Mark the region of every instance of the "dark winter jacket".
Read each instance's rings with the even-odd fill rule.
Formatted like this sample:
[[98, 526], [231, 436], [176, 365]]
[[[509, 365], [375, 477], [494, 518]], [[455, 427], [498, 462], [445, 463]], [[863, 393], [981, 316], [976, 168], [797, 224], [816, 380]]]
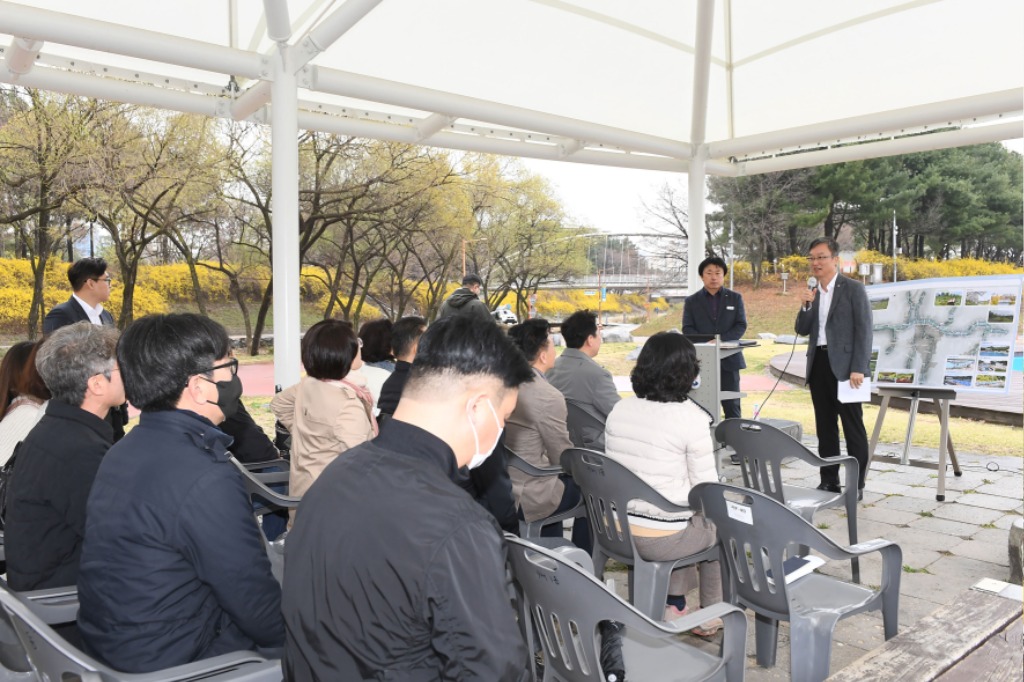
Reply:
[[527, 679], [527, 653], [508, 598], [503, 541], [494, 519], [453, 482], [457, 465], [451, 448], [432, 434], [394, 418], [375, 440], [354, 447], [330, 464], [304, 496], [287, 542], [283, 608], [287, 631], [284, 667], [286, 680], [385, 680], [409, 682], [448, 680], [484, 680], [496, 682]]
[[438, 315], [438, 320], [453, 315], [467, 315], [474, 316], [494, 322], [485, 304], [469, 288], [461, 287], [451, 294], [449, 298], [443, 303]]
[[10, 486], [4, 539], [6, 552], [8, 583], [13, 590], [21, 591], [75, 585], [86, 521], [86, 503], [95, 477], [104, 456], [112, 444], [113, 432], [109, 423], [82, 409], [57, 400], [51, 400], [47, 405], [46, 413], [18, 448]]
[[87, 504], [87, 519], [78, 584], [80, 606], [78, 625], [87, 651], [122, 672], [149, 672], [233, 651], [282, 646], [284, 637], [280, 606], [280, 588], [273, 576], [239, 471], [228, 460], [229, 437], [204, 418], [190, 411], [143, 412], [140, 423], [109, 451], [97, 475]]

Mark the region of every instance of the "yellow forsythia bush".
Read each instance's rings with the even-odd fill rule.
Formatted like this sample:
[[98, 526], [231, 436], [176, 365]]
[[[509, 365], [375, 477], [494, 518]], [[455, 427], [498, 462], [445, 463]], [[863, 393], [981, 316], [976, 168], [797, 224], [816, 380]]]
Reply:
[[[168, 264], [169, 265], [140, 266], [137, 281], [144, 284], [151, 290], [163, 296], [166, 301], [183, 302], [194, 301], [195, 294], [188, 265], [184, 263]], [[229, 299], [228, 279], [221, 273], [199, 265], [195, 271], [201, 288], [209, 301], [225, 301]]]

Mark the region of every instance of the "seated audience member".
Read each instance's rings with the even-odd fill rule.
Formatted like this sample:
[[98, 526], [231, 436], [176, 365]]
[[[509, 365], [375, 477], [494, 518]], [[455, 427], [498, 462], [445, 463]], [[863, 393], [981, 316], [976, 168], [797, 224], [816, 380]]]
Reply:
[[43, 416], [50, 393], [36, 369], [35, 360], [38, 342], [30, 341], [23, 341], [15, 344], [7, 351], [0, 366], [0, 466], [5, 465], [12, 455], [17, 444], [22, 441]]
[[[601, 332], [595, 313], [585, 310], [573, 313], [561, 324], [561, 333], [567, 347], [556, 360], [552, 369], [546, 373], [547, 380], [561, 392], [567, 400], [575, 402], [603, 423], [615, 405], [620, 399], [610, 372], [599, 366], [593, 359], [599, 353], [602, 343]], [[598, 449], [604, 448], [604, 432], [584, 432], [587, 443]]]
[[[680, 333], [662, 332], [650, 337], [643, 347], [630, 377], [637, 397], [625, 398], [614, 407], [606, 425], [606, 456], [621, 463], [674, 504], [687, 505], [690, 489], [699, 483], [718, 481], [710, 432], [711, 415], [687, 396], [700, 369], [693, 344]], [[652, 561], [671, 560], [694, 554], [716, 544], [716, 530], [713, 523], [697, 513], [668, 513], [640, 500], [629, 504], [630, 527], [639, 556]], [[674, 570], [670, 582], [665, 620], [681, 617], [686, 611], [686, 593], [695, 587], [698, 570], [701, 608], [722, 601], [722, 580], [718, 561]], [[701, 636], [713, 636], [722, 626], [721, 619], [716, 618], [691, 631]]]
[[[366, 323], [359, 329], [360, 354], [363, 360], [362, 366], [355, 372], [365, 380], [365, 385], [373, 399], [374, 409], [373, 413], [375, 417], [380, 415], [379, 405], [382, 387], [393, 371], [394, 364], [391, 360], [391, 351], [389, 345], [384, 360], [371, 363], [366, 360], [368, 356], [367, 350], [371, 344], [380, 345], [382, 337], [386, 337], [385, 341], [390, 345], [391, 329], [391, 322], [387, 319]], [[382, 357], [380, 350], [376, 350], [371, 352], [373, 357]], [[387, 323], [387, 327], [382, 329], [382, 322]]]
[[[262, 428], [255, 422], [243, 403], [239, 400], [238, 411], [220, 424], [219, 428], [233, 439], [228, 450], [238, 461], [249, 464], [276, 460], [280, 457], [280, 453]], [[264, 534], [268, 540], [275, 540], [287, 529], [288, 511], [282, 509], [263, 514], [261, 526]], [[287, 484], [271, 484], [269, 487], [277, 492], [287, 493]], [[266, 473], [284, 471], [280, 467], [274, 466], [259, 470]], [[255, 501], [256, 508], [262, 508], [262, 502]]]
[[113, 328], [80, 322], [57, 330], [39, 347], [35, 357], [39, 372], [52, 394], [43, 418], [21, 443], [9, 490], [5, 534], [8, 584], [19, 591], [76, 585], [85, 526], [86, 502], [99, 466], [113, 442], [113, 429], [105, 419], [110, 408], [124, 403], [124, 390], [116, 359], [117, 331]]
[[78, 624], [86, 651], [122, 672], [148, 672], [240, 650], [262, 650], [271, 655], [283, 644], [284, 634], [280, 608], [280, 587], [274, 578], [241, 476], [228, 459], [229, 437], [216, 426], [237, 411], [242, 388], [224, 327], [196, 314], [147, 315], [131, 324], [123, 333], [116, 349], [128, 400], [142, 411], [139, 424], [110, 449], [99, 469], [87, 504], [86, 527], [78, 580], [80, 606]]
[[[505, 441], [508, 448], [536, 467], [560, 467], [561, 453], [572, 447], [566, 425], [567, 408], [562, 394], [546, 381], [545, 374], [555, 363], [556, 351], [550, 332], [550, 323], [543, 319], [531, 319], [510, 328], [508, 334], [524, 354], [536, 375], [534, 381], [521, 386], [516, 408], [508, 420]], [[513, 468], [508, 472], [525, 521], [531, 522], [571, 509], [582, 500], [579, 488], [569, 475], [534, 477]], [[592, 549], [589, 537], [589, 527], [585, 519], [576, 519], [573, 528], [573, 543], [589, 553]], [[543, 527], [542, 535], [548, 537], [562, 537], [562, 523]]]
[[391, 321], [386, 318], [364, 323], [359, 330], [359, 337], [362, 342], [362, 357], [364, 365], [383, 369], [390, 373], [394, 371], [395, 365], [395, 358], [392, 354], [392, 346], [393, 326]]
[[[301, 497], [331, 461], [347, 450], [374, 437], [377, 429], [376, 421], [372, 414], [372, 399], [361, 376], [351, 373], [362, 365], [358, 338], [349, 323], [329, 318], [317, 323], [306, 332], [301, 343], [301, 358], [307, 374], [296, 384], [275, 395], [270, 405], [275, 416], [292, 434], [290, 492], [292, 496]], [[291, 518], [294, 523], [294, 509]]]
[[306, 494], [287, 544], [283, 607], [287, 636], [284, 659], [286, 680], [528, 680], [528, 657], [509, 600], [502, 536], [493, 518], [452, 482], [460, 465], [475, 468], [488, 457], [500, 437], [505, 419], [515, 406], [518, 385], [533, 378], [527, 363], [493, 322], [456, 315], [431, 325], [420, 341], [419, 350], [397, 410], [379, 437], [334, 460]]
[[416, 316], [408, 316], [402, 318], [394, 324], [391, 335], [393, 352], [396, 359], [394, 371], [385, 382], [381, 390], [379, 405], [381, 413], [389, 416], [393, 414], [398, 404], [404, 386], [407, 380], [412, 363], [416, 355], [419, 339], [426, 329], [426, 319]]

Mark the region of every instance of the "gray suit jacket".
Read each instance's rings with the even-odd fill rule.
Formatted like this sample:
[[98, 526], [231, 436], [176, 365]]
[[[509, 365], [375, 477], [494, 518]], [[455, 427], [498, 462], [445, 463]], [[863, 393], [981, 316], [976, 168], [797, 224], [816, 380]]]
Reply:
[[[547, 380], [560, 391], [566, 399], [578, 403], [581, 407], [604, 423], [614, 406], [620, 399], [610, 372], [599, 366], [595, 361], [580, 350], [567, 348], [557, 359], [554, 366], [546, 375]], [[590, 440], [600, 443], [603, 448], [604, 438], [602, 433], [587, 434]]]
[[[560, 466], [561, 453], [572, 447], [566, 424], [567, 410], [565, 400], [561, 393], [542, 376], [538, 376], [534, 381], [520, 385], [516, 408], [506, 421], [505, 442], [506, 447], [533, 465], [544, 468]], [[527, 521], [531, 522], [551, 515], [559, 505], [564, 491], [564, 485], [557, 476], [533, 477], [511, 467], [509, 471], [514, 493]]]
[[[826, 335], [829, 363], [835, 377], [840, 381], [848, 380], [852, 372], [859, 372], [868, 377], [872, 342], [873, 324], [871, 310], [864, 285], [860, 282], [840, 274], [836, 279], [831, 305], [826, 319]], [[809, 310], [799, 312], [795, 324], [797, 334], [810, 336], [807, 358], [806, 376], [809, 378], [818, 343], [819, 330], [818, 309], [821, 296], [819, 290]]]

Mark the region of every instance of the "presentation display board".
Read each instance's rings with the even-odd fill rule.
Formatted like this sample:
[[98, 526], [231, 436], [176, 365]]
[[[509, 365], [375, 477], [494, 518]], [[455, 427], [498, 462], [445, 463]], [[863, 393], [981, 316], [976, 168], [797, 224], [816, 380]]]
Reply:
[[1019, 328], [1023, 277], [1019, 275], [919, 280], [869, 286], [867, 292], [873, 315], [873, 339], [871, 359], [872, 380], [875, 384], [914, 388], [952, 388], [958, 391], [1008, 393], [1016, 341]]

